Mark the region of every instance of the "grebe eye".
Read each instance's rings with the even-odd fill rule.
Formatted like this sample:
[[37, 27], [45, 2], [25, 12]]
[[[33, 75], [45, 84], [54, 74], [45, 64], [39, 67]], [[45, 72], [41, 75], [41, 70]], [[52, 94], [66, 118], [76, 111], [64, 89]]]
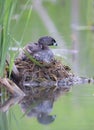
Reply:
[[28, 47], [30, 51], [31, 50], [34, 48], [31, 46]]

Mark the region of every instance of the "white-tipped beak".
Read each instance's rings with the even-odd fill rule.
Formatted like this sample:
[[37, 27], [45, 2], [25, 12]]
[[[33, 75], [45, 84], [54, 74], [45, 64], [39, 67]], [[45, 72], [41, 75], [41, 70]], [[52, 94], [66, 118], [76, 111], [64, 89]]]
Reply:
[[56, 41], [54, 44], [54, 46], [57, 46], [58, 45]]

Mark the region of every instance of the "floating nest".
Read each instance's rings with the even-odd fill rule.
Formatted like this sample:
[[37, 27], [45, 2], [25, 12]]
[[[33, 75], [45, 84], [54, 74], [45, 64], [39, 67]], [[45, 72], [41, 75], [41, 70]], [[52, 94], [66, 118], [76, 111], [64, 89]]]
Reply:
[[[51, 81], [56, 81], [60, 79], [64, 79], [70, 77], [68, 76], [72, 75], [71, 71], [70, 71], [71, 69], [67, 66], [63, 65], [60, 61], [56, 60], [54, 60], [51, 64], [47, 65], [45, 65], [45, 66], [41, 64], [41, 66], [39, 66], [34, 63], [29, 59], [27, 59], [24, 61], [20, 59], [16, 59], [15, 64], [20, 74], [20, 78], [19, 76], [18, 80], [14, 77], [12, 76], [13, 81], [27, 94], [36, 95], [38, 94], [38, 96], [41, 95], [40, 98], [42, 95], [40, 94], [44, 94], [44, 91], [52, 93], [54, 93], [52, 92], [56, 93], [61, 91], [62, 90], [56, 87], [57, 86], [50, 87], [46, 86], [46, 81], [49, 82], [50, 85]], [[26, 86], [26, 83], [30, 83], [31, 81], [40, 82], [44, 82], [44, 86], [36, 87], [32, 87], [32, 84], [28, 86], [27, 84]], [[65, 91], [64, 89], [63, 87], [63, 91]], [[66, 90], [68, 91], [67, 88]], [[44, 87], [45, 86], [47, 87]]]

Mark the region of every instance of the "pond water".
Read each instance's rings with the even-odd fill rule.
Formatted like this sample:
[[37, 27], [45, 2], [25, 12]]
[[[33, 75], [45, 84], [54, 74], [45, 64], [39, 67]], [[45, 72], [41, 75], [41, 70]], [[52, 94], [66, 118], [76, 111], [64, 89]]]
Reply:
[[[93, 125], [94, 120], [93, 116], [94, 106], [94, 86], [92, 85], [82, 85], [78, 86], [74, 86], [69, 92], [66, 92], [56, 98], [56, 94], [54, 98], [52, 94], [51, 96], [49, 93], [41, 97], [38, 96], [37, 98], [30, 95], [28, 98], [28, 96], [21, 99], [20, 97], [18, 98], [14, 98], [12, 97], [5, 102], [3, 108], [0, 110], [4, 110], [8, 109], [7, 112], [0, 112], [0, 121], [1, 119], [0, 126], [1, 128], [14, 129], [16, 130], [21, 129], [25, 130], [26, 129], [39, 129], [49, 129], [54, 130], [59, 128], [60, 130], [64, 129], [68, 130], [66, 129], [85, 129], [94, 128], [94, 123]], [[2, 126], [5, 125], [7, 126]]]

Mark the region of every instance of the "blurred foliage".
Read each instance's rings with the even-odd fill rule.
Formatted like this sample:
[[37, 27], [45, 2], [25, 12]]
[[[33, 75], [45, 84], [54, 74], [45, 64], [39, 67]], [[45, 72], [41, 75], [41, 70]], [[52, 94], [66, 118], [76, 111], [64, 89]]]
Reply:
[[70, 46], [70, 42], [71, 42], [70, 38], [71, 32], [70, 26], [71, 18], [71, 11], [70, 13], [71, 7], [71, 0], [67, 1], [68, 0], [60, 0], [55, 2], [57, 3], [52, 2], [48, 1], [50, 2], [43, 0], [45, 1], [43, 2], [45, 7], [48, 12], [48, 13], [50, 16], [54, 23], [61, 35], [64, 39], [66, 42], [67, 46]]
[[[94, 62], [93, 58], [94, 54], [93, 48], [94, 50], [94, 36], [93, 38], [94, 30], [93, 31], [94, 27], [93, 29], [94, 21], [94, 11], [93, 13], [94, 7], [94, 1], [92, 0], [88, 1], [88, 0], [87, 1], [83, 0], [83, 2], [81, 2], [81, 6], [79, 7], [81, 7], [80, 14], [81, 12], [80, 19], [80, 23], [82, 26], [86, 26], [87, 28], [84, 30], [80, 31], [80, 51], [79, 55], [80, 59], [79, 59], [81, 71], [80, 74], [82, 71], [82, 73], [87, 75], [90, 76], [94, 76], [93, 67], [94, 69]], [[92, 29], [87, 29], [90, 28]]]

